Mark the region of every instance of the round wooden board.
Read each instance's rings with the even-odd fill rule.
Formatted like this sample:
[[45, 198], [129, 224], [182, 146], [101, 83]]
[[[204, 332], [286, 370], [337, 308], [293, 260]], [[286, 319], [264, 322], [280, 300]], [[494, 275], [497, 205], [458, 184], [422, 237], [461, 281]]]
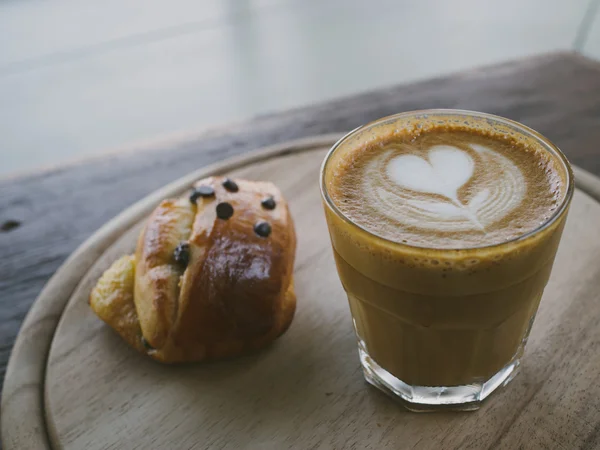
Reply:
[[[2, 404], [2, 430], [5, 449], [196, 449], [371, 448], [375, 449], [510, 448], [592, 448], [600, 430], [600, 411], [596, 405], [600, 394], [600, 305], [597, 301], [600, 270], [600, 205], [588, 195], [577, 190], [554, 270], [532, 332], [520, 374], [508, 387], [496, 393], [475, 413], [411, 414], [363, 381], [347, 302], [335, 270], [323, 215], [317, 179], [320, 164], [334, 137], [326, 136], [291, 143], [195, 172], [147, 197], [107, 224], [70, 257], [44, 289], [24, 323], [9, 364]], [[92, 313], [87, 303], [90, 288], [113, 260], [134, 248], [135, 238], [144, 218], [162, 198], [181, 194], [197, 178], [215, 173], [276, 182], [289, 200], [299, 239], [295, 270], [298, 311], [289, 331], [270, 347], [255, 354], [228, 361], [206, 364], [163, 366], [132, 350]], [[583, 173], [587, 191], [598, 196], [600, 181]]]

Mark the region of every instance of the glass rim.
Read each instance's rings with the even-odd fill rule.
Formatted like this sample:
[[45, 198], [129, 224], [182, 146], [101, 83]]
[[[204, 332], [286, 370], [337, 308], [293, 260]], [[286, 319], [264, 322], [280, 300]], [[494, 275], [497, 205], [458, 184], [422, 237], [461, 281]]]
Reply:
[[[321, 165], [320, 170], [319, 182], [321, 194], [327, 207], [333, 211], [335, 215], [351, 226], [360, 229], [365, 233], [389, 245], [415, 251], [458, 252], [493, 249], [524, 241], [538, 234], [549, 227], [561, 217], [568, 207], [574, 192], [574, 176], [572, 168], [567, 158], [561, 150], [547, 138], [540, 133], [525, 125], [513, 120], [492, 114], [468, 110], [439, 108], [408, 111], [394, 114], [377, 119], [355, 128], [336, 141], [328, 151]], [[510, 127], [541, 144], [546, 150], [554, 154], [565, 168], [567, 189], [560, 205], [546, 221], [532, 230], [506, 241], [480, 246], [437, 248], [433, 247], [413, 245], [392, 240], [374, 233], [350, 219], [336, 206], [325, 185], [325, 175], [328, 163], [338, 148], [345, 142], [360, 132], [382, 123], [410, 117], [417, 118], [421, 115], [454, 116], [465, 116], [491, 120]]]

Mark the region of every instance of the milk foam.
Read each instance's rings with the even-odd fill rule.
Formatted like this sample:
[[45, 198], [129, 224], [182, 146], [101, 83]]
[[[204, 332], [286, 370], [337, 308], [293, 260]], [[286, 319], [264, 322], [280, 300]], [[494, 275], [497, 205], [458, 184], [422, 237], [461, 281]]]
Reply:
[[[449, 145], [437, 145], [430, 147], [425, 157], [409, 154], [394, 155], [394, 150], [383, 151], [366, 165], [363, 180], [364, 197], [378, 213], [398, 223], [417, 228], [447, 232], [486, 231], [486, 227], [501, 220], [522, 203], [526, 192], [525, 178], [518, 166], [510, 159], [487, 147], [473, 143], [468, 145], [478, 156], [477, 161], [462, 149]], [[485, 183], [473, 183], [473, 188], [467, 200], [459, 200], [459, 190], [473, 179], [476, 168], [478, 179]]]

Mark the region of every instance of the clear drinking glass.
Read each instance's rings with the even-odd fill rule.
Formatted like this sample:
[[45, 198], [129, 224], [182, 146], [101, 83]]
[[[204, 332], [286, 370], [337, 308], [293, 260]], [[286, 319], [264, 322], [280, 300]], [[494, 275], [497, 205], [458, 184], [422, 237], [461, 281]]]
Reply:
[[[562, 152], [546, 138], [525, 126], [510, 120], [482, 113], [456, 110], [428, 110], [403, 113], [381, 119], [352, 131], [333, 146], [323, 162], [320, 180], [325, 212], [339, 276], [347, 293], [358, 343], [360, 359], [366, 380], [379, 389], [401, 400], [408, 409], [419, 411], [445, 408], [465, 410], [476, 409], [489, 394], [515, 376], [543, 291], [548, 281], [574, 189], [572, 169]], [[474, 129], [492, 129], [497, 133], [506, 133], [526, 144], [533, 145], [551, 154], [560, 166], [567, 184], [565, 195], [555, 213], [534, 230], [504, 243], [475, 248], [449, 249], [424, 248], [387, 240], [354, 223], [340, 211], [327, 191], [336, 181], [332, 170], [345, 154], [386, 133], [441, 123], [459, 121]]]

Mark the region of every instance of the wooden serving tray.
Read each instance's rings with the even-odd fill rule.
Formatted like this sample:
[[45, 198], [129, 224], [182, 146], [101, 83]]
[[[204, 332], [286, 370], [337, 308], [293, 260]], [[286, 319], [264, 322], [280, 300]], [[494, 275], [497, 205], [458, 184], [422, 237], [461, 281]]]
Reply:
[[[497, 392], [475, 413], [411, 414], [363, 381], [348, 305], [335, 270], [318, 187], [319, 165], [335, 137], [322, 136], [279, 146], [195, 172], [148, 196], [105, 225], [69, 258], [44, 289], [24, 323], [9, 364], [3, 396], [2, 435], [5, 449], [279, 449], [416, 448], [421, 449], [464, 448], [556, 448], [558, 442], [570, 442], [569, 448], [586, 447], [585, 437], [600, 432], [600, 382], [600, 304], [597, 299], [600, 276], [600, 206], [591, 196], [577, 189], [554, 270], [530, 337], [520, 374], [508, 387]], [[142, 222], [161, 199], [185, 192], [196, 179], [212, 174], [275, 181], [289, 201], [299, 238], [295, 272], [298, 309], [290, 330], [266, 350], [233, 360], [207, 364], [164, 366], [136, 353], [91, 312], [86, 299], [100, 274], [120, 255], [132, 251]], [[587, 192], [600, 197], [600, 182], [589, 174], [577, 171]]]

